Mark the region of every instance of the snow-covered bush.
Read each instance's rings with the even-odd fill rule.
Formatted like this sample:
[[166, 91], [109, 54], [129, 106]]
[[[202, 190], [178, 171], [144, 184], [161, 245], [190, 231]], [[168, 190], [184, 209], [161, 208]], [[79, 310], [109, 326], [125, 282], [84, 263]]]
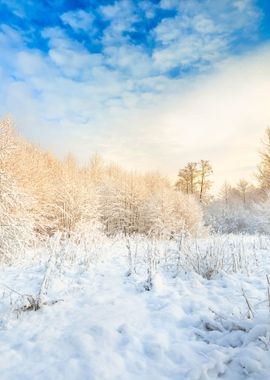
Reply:
[[180, 267], [187, 272], [194, 272], [200, 275], [205, 278], [210, 279], [212, 278], [220, 272], [226, 270], [229, 264], [227, 260], [226, 254], [227, 254], [225, 245], [226, 239], [221, 237], [217, 238], [211, 238], [204, 241], [199, 241], [191, 239], [187, 239], [182, 246], [182, 250], [183, 251], [179, 252], [180, 258]]
[[158, 192], [152, 196], [146, 202], [144, 206], [145, 223], [147, 231], [151, 235], [167, 238], [171, 238], [179, 235], [185, 232], [195, 236], [203, 233], [203, 216], [201, 208], [196, 199], [190, 196], [177, 191], [167, 189]]
[[176, 242], [176, 246], [170, 250], [170, 267], [177, 276], [181, 271], [190, 272], [194, 272], [205, 278], [210, 279], [221, 273], [237, 273], [239, 272], [247, 274], [254, 268], [258, 267], [259, 263], [256, 253], [259, 249], [267, 250], [268, 246], [266, 241], [260, 237], [252, 236], [248, 239], [247, 236], [223, 235], [212, 235], [204, 239], [182, 238], [181, 245]]
[[255, 233], [258, 229], [258, 219], [255, 211], [253, 205], [246, 206], [240, 203], [235, 202], [230, 204], [227, 204], [220, 200], [216, 200], [211, 203], [206, 207], [205, 212], [205, 221], [212, 231], [218, 233], [231, 234], [229, 233], [239, 234], [244, 233], [251, 234]]
[[105, 227], [105, 231], [110, 235], [114, 235], [119, 233], [130, 234], [138, 233], [161, 238], [170, 238], [185, 231], [193, 235], [202, 233], [203, 227], [203, 216], [201, 208], [197, 200], [191, 196], [175, 191], [166, 185], [153, 187], [153, 180], [150, 187], [144, 177], [136, 176], [134, 174], [126, 175], [104, 181], [101, 188], [101, 219]]
[[264, 200], [255, 204], [254, 205], [254, 212], [256, 216], [257, 220], [257, 231], [261, 233], [269, 234], [270, 232], [270, 193], [269, 191], [266, 195]]
[[101, 220], [105, 227], [105, 230], [108, 235], [114, 235], [120, 233], [126, 233], [130, 234], [143, 232], [143, 226], [142, 207], [144, 200], [145, 193], [144, 190], [144, 185], [141, 181], [141, 178], [132, 174], [121, 174], [115, 178], [106, 178], [102, 184], [100, 189], [101, 215]]

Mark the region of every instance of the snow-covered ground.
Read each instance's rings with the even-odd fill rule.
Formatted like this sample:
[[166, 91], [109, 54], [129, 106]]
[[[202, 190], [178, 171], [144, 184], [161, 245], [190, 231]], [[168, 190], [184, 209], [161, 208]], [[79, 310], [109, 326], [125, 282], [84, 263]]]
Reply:
[[[175, 379], [180, 380], [233, 379], [270, 380], [270, 311], [268, 300], [266, 275], [270, 273], [270, 244], [259, 242], [259, 238], [245, 238], [233, 238], [227, 240], [223, 249], [237, 245], [241, 240], [242, 250], [238, 252], [238, 268], [228, 267], [218, 261], [219, 269], [209, 280], [191, 270], [187, 271], [186, 258], [181, 264], [172, 248], [163, 245], [156, 253], [159, 257], [152, 270], [152, 287], [150, 291], [145, 291], [150, 262], [142, 247], [136, 251], [133, 246], [135, 272], [128, 276], [128, 256], [125, 242], [107, 243], [103, 249], [87, 261], [84, 254], [72, 258], [51, 260], [46, 268], [46, 260], [22, 260], [22, 264], [9, 267], [2, 267], [0, 273], [0, 380], [54, 379], [79, 380], [152, 380]], [[21, 311], [27, 303], [26, 294], [36, 297], [47, 269], [43, 298], [48, 303], [37, 310]], [[202, 248], [194, 257], [200, 255], [201, 266], [209, 260]], [[201, 242], [201, 246], [207, 246], [207, 242]]]

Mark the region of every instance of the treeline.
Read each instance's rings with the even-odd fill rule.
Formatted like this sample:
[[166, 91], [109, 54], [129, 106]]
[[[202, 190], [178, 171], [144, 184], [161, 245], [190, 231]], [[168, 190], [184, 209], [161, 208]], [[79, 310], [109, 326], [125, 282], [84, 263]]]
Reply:
[[177, 180], [174, 185], [165, 177], [156, 172], [142, 174], [124, 170], [115, 164], [107, 164], [97, 155], [92, 157], [86, 165], [80, 166], [72, 155], [61, 161], [51, 154], [31, 144], [18, 136], [9, 119], [5, 119], [0, 122], [0, 255], [10, 254], [16, 250], [21, 250], [24, 245], [41, 240], [59, 231], [67, 236], [72, 234], [99, 230], [109, 236], [120, 234], [143, 234], [160, 238], [171, 238], [183, 232], [196, 235], [211, 231], [223, 233], [270, 233], [270, 129], [266, 129], [266, 136], [261, 153], [261, 161], [257, 173], [257, 186], [253, 185], [242, 179], [235, 187], [225, 183], [217, 197], [211, 195], [211, 177], [213, 170], [210, 162], [206, 160], [189, 163], [179, 171]]
[[200, 202], [203, 206], [205, 223], [212, 231], [222, 233], [270, 233], [270, 128], [267, 128], [260, 153], [260, 163], [254, 176], [254, 183], [250, 183], [244, 179], [240, 179], [237, 184], [233, 186], [225, 181], [218, 195], [214, 197], [211, 194], [211, 175], [213, 172], [212, 167], [209, 161], [203, 160], [199, 162], [190, 162], [183, 168], [179, 171], [177, 181], [175, 185], [176, 188], [187, 194], [193, 194]]
[[209, 225], [213, 226], [214, 230], [225, 233], [231, 232], [256, 233], [270, 234], [270, 128], [266, 128], [265, 134], [260, 152], [260, 161], [254, 176], [255, 184], [250, 183], [244, 179], [239, 180], [236, 186], [231, 186], [229, 183], [225, 182], [218, 197], [209, 205], [206, 216], [206, 221]]
[[101, 158], [97, 156], [92, 157], [86, 166], [79, 166], [74, 157], [70, 155], [63, 161], [29, 143], [17, 135], [9, 118], [1, 121], [0, 128], [0, 253], [4, 254], [9, 250], [17, 249], [23, 244], [37, 238], [41, 239], [58, 231], [69, 235], [76, 232], [87, 231], [98, 228], [108, 235], [140, 233], [161, 237], [169, 237], [184, 231], [195, 235], [200, 231], [203, 224], [203, 215], [200, 206], [192, 196], [176, 191], [167, 178], [162, 176], [158, 173], [139, 174], [135, 172], [127, 172], [116, 165], [103, 162]]

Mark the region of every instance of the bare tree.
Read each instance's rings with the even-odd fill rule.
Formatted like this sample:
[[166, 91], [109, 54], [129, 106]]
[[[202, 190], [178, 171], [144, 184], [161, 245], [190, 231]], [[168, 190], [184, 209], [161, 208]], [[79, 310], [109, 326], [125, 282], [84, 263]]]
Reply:
[[226, 180], [223, 184], [219, 193], [219, 198], [224, 201], [224, 202], [227, 207], [231, 199], [232, 191], [232, 187]]
[[175, 185], [176, 189], [183, 192], [187, 194], [196, 195], [201, 203], [206, 200], [206, 196], [208, 191], [211, 187], [212, 183], [209, 178], [213, 172], [211, 164], [208, 160], [202, 160], [199, 162], [189, 162], [184, 168], [179, 171], [178, 175], [178, 179]]
[[179, 171], [178, 175], [178, 179], [176, 183], [176, 189], [181, 191], [187, 194], [195, 194], [197, 189], [198, 183], [199, 172], [198, 168], [198, 164], [195, 162], [189, 162], [184, 168]]
[[249, 184], [245, 179], [240, 179], [237, 185], [237, 189], [239, 192], [241, 198], [244, 205], [246, 205], [247, 201], [247, 196], [250, 185]]
[[201, 203], [205, 200], [207, 193], [207, 192], [211, 187], [212, 183], [209, 179], [210, 176], [213, 172], [212, 166], [208, 160], [201, 160], [198, 165], [199, 167], [199, 200]]

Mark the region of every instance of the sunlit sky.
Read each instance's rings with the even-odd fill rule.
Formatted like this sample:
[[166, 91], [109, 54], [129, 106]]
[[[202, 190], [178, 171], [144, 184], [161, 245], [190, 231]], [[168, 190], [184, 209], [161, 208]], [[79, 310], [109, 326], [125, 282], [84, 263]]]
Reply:
[[270, 123], [270, 0], [137, 0], [98, 1], [84, 0], [39, 0], [0, 0], [0, 115], [12, 114], [18, 130], [30, 140], [62, 157], [71, 151], [83, 163], [94, 153], [98, 153], [106, 159], [116, 161], [127, 169], [148, 170], [157, 169], [171, 178], [175, 177], [179, 168], [191, 160], [210, 159], [214, 167], [216, 187], [226, 180], [233, 182], [242, 177], [252, 180], [258, 160], [258, 148], [265, 129]]

